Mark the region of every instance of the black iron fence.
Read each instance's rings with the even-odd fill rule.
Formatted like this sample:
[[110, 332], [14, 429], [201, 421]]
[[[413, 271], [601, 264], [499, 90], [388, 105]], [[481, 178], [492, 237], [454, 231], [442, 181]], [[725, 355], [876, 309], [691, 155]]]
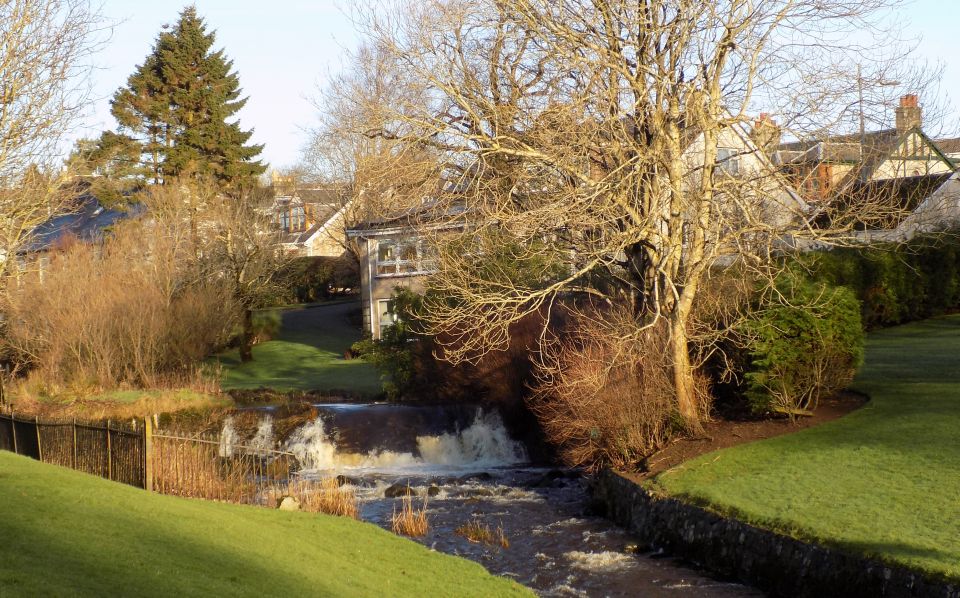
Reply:
[[42, 461], [67, 467], [119, 482], [142, 488], [149, 488], [152, 476], [147, 458], [149, 448], [149, 421], [113, 422], [92, 423], [86, 422], [51, 420], [20, 416], [12, 411], [0, 411], [0, 450], [6, 450]]
[[50, 420], [24, 416], [0, 408], [0, 449], [160, 493], [243, 503], [268, 503], [273, 490], [289, 481], [300, 467], [292, 453], [265, 448], [223, 444], [217, 437], [203, 437], [180, 432], [155, 432], [150, 418], [125, 422], [79, 422], [75, 420]]

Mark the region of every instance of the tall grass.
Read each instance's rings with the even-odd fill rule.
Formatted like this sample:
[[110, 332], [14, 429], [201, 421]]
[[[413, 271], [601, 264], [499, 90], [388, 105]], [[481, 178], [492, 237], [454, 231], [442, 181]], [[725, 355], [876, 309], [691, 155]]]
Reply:
[[312, 481], [300, 479], [288, 480], [269, 489], [266, 496], [268, 506], [278, 505], [283, 497], [290, 496], [297, 500], [301, 510], [316, 513], [322, 513], [355, 519], [359, 519], [359, 503], [353, 488], [340, 486], [336, 478], [324, 478], [317, 481]]
[[483, 523], [479, 520], [474, 518], [454, 530], [454, 533], [463, 537], [470, 542], [488, 545], [498, 545], [504, 549], [509, 548], [510, 544], [502, 526], [502, 522], [494, 531], [488, 524]]
[[394, 508], [391, 519], [391, 528], [394, 533], [411, 537], [421, 537], [427, 534], [429, 527], [426, 511], [427, 505], [427, 499], [424, 497], [421, 507], [417, 508], [413, 506], [413, 499], [411, 493], [407, 493], [401, 500], [401, 508], [399, 512]]

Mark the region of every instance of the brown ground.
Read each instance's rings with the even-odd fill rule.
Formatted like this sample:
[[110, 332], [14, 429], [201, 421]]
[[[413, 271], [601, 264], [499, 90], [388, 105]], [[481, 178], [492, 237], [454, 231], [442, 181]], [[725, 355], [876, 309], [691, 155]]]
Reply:
[[753, 420], [736, 420], [719, 418], [704, 425], [704, 434], [694, 438], [680, 438], [673, 441], [663, 449], [647, 459], [648, 471], [638, 475], [643, 478], [651, 477], [697, 456], [719, 449], [791, 433], [838, 418], [864, 405], [867, 399], [862, 395], [850, 392], [843, 392], [832, 398], [821, 401], [813, 416], [795, 418], [792, 422], [789, 418]]

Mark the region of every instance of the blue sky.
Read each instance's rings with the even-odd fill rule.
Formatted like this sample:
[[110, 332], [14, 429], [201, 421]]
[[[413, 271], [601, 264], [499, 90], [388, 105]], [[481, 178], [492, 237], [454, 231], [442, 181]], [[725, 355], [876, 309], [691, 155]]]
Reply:
[[[305, 131], [316, 121], [316, 109], [310, 101], [331, 71], [335, 71], [341, 66], [344, 49], [355, 47], [358, 39], [348, 15], [351, 0], [196, 0], [197, 10], [217, 36], [217, 43], [234, 62], [249, 103], [239, 114], [243, 128], [255, 130], [253, 141], [266, 144], [262, 158], [276, 168], [295, 164], [307, 139]], [[92, 136], [114, 125], [109, 109], [109, 99], [152, 48], [155, 37], [164, 23], [173, 23], [187, 1], [102, 0], [103, 12], [115, 25], [112, 36], [95, 58], [97, 68], [93, 80], [95, 98], [80, 134]], [[941, 88], [950, 97], [953, 108], [960, 106], [960, 43], [960, 0], [917, 0], [908, 4], [896, 17], [905, 24], [907, 34], [923, 36], [919, 57], [947, 63]]]

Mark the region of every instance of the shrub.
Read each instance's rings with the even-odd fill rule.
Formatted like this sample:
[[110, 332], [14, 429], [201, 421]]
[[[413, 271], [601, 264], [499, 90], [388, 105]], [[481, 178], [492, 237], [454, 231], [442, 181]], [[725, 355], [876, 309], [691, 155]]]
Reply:
[[[660, 448], [681, 425], [677, 412], [671, 362], [667, 345], [669, 334], [664, 324], [643, 328], [626, 309], [613, 309], [593, 316], [580, 315], [568, 335], [546, 347], [539, 370], [539, 381], [529, 402], [547, 437], [567, 465], [584, 467], [593, 470], [608, 464], [624, 470], [640, 467], [644, 459]], [[710, 404], [704, 384], [699, 384], [703, 406]]]
[[356, 260], [345, 254], [339, 257], [316, 256], [295, 258], [288, 262], [278, 276], [286, 296], [277, 299], [281, 302], [307, 303], [325, 299], [349, 289], [356, 289], [359, 285], [359, 272]]
[[744, 326], [750, 362], [745, 374], [747, 397], [755, 411], [800, 414], [815, 408], [821, 398], [845, 387], [851, 380], [862, 360], [864, 339], [858, 303], [850, 289], [808, 280], [795, 273], [787, 272], [777, 282], [775, 289], [761, 301], [759, 307]]
[[253, 312], [253, 322], [254, 344], [265, 342], [277, 337], [282, 325], [282, 313], [277, 309], [266, 309]]
[[960, 307], [960, 245], [954, 232], [935, 235], [921, 235], [905, 244], [881, 244], [860, 248], [844, 248], [812, 253], [798, 257], [797, 262], [809, 271], [812, 278], [834, 285], [849, 287], [861, 302], [862, 321], [867, 329], [893, 325], [937, 315]]
[[393, 297], [394, 310], [399, 316], [396, 323], [383, 329], [379, 341], [367, 337], [353, 344], [351, 348], [353, 353], [376, 365], [381, 372], [384, 392], [390, 400], [396, 400], [409, 393], [412, 387], [415, 375], [414, 349], [413, 344], [419, 342], [419, 336], [414, 331], [416, 326], [415, 313], [420, 304], [420, 297], [410, 291], [398, 288]]
[[184, 256], [185, 248], [160, 235], [152, 235], [135, 221], [118, 229], [101, 245], [77, 243], [52, 256], [48, 265], [40, 272], [24, 274], [18, 287], [10, 290], [6, 308], [5, 354], [21, 371], [29, 369], [55, 386], [114, 388], [120, 386], [145, 387], [160, 386], [184, 373], [192, 373], [205, 358], [226, 343], [240, 313], [222, 279], [196, 276]]

